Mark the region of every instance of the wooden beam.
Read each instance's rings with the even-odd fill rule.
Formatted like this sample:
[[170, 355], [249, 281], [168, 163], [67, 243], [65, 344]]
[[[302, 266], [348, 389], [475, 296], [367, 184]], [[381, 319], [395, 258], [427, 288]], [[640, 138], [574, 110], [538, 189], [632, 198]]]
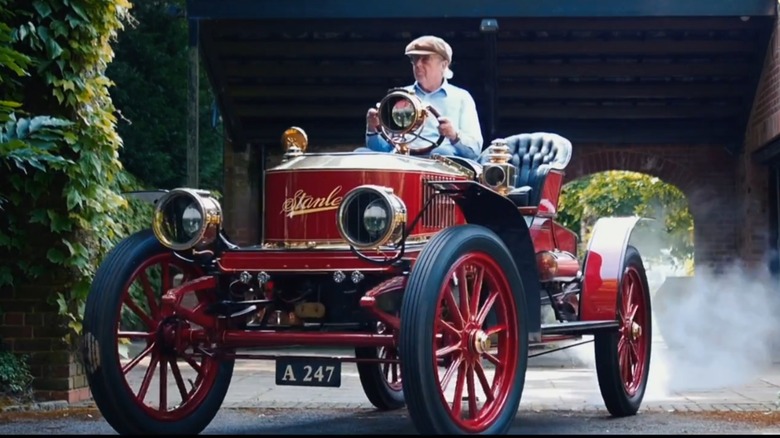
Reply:
[[[732, 76], [748, 76], [751, 71], [749, 64], [716, 62], [706, 63], [657, 63], [643, 62], [621, 63], [573, 63], [562, 62], [542, 64], [503, 63], [498, 66], [498, 77], [543, 77], [566, 78], [599, 77], [676, 77], [709, 76], [727, 77]], [[405, 63], [366, 63], [362, 65], [349, 63], [336, 63], [317, 65], [306, 63], [258, 63], [224, 62], [225, 75], [237, 78], [319, 78], [324, 77], [345, 79], [411, 77], [411, 66]], [[456, 74], [467, 77], [479, 76], [479, 67], [474, 65], [453, 65]]]
[[[201, 25], [211, 27], [216, 38], [235, 41], [246, 40], [268, 39], [272, 34], [305, 35], [324, 33], [335, 35], [344, 35], [348, 33], [385, 38], [404, 38], [425, 33], [454, 35], [478, 32], [481, 18], [450, 18], [439, 20], [412, 17], [398, 18], [379, 18], [359, 20], [349, 19], [305, 19], [301, 18], [283, 19], [248, 19], [243, 18], [207, 19]], [[602, 18], [589, 19], [558, 17], [551, 18], [517, 17], [500, 18], [499, 23], [503, 36], [506, 32], [519, 31], [530, 34], [545, 32], [600, 32], [635, 32], [648, 31], [686, 34], [694, 32], [729, 31], [748, 33], [758, 28], [772, 26], [774, 17], [754, 17], [746, 22], [732, 17], [646, 17]]]
[[[570, 100], [585, 99], [589, 100], [598, 99], [610, 100], [629, 99], [685, 99], [708, 98], [739, 98], [745, 96], [742, 87], [727, 83], [603, 83], [598, 84], [549, 82], [535, 83], [516, 83], [504, 81], [500, 83], [500, 91], [497, 96], [501, 99], [563, 99]], [[228, 86], [226, 92], [234, 98], [244, 100], [274, 101], [279, 99], [300, 100], [332, 99], [365, 101], [380, 100], [391, 86], [388, 85], [355, 85], [309, 84], [297, 85], [273, 83], [251, 84]], [[474, 88], [471, 84], [460, 84], [469, 89]]]
[[377, 18], [403, 18], [412, 16], [421, 18], [484, 17], [593, 17], [641, 17], [645, 16], [664, 17], [774, 16], [776, 12], [776, 0], [702, 0], [670, 1], [646, 0], [550, 0], [546, 1], [520, 0], [448, 0], [445, 8], [438, 2], [422, 2], [418, 0], [395, 0], [391, 2], [368, 2], [352, 0], [299, 0], [293, 1], [263, 0], [187, 0], [187, 17], [199, 19], [217, 19], [240, 18], [265, 19], [348, 18], [356, 19]]
[[[738, 117], [742, 108], [738, 106], [719, 106], [700, 104], [699, 105], [679, 106], [650, 105], [646, 106], [630, 105], [616, 105], [612, 106], [596, 105], [504, 106], [500, 107], [501, 118], [589, 119], [635, 120], [640, 119], [687, 119]], [[367, 109], [367, 105], [355, 103], [325, 102], [319, 104], [235, 104], [234, 113], [237, 118], [288, 118], [292, 120], [309, 120], [354, 119], [358, 122]]]
[[[750, 40], [714, 40], [700, 39], [684, 40], [662, 39], [633, 41], [621, 40], [611, 41], [580, 39], [574, 39], [565, 41], [531, 41], [497, 40], [496, 53], [497, 57], [514, 56], [528, 57], [539, 56], [658, 56], [751, 54], [755, 49], [755, 43]], [[323, 58], [355, 58], [358, 53], [361, 59], [372, 58], [388, 58], [401, 61], [406, 41], [284, 40], [260, 40], [251, 42], [237, 41], [220, 41], [214, 54], [224, 60], [239, 58], [263, 59], [292, 58], [314, 59]], [[462, 40], [448, 39], [458, 59], [481, 58], [484, 42], [477, 40]]]
[[635, 106], [621, 105], [611, 106], [591, 105], [575, 106], [557, 105], [542, 107], [519, 107], [503, 106], [501, 112], [502, 118], [540, 118], [553, 119], [557, 118], [574, 120], [581, 119], [643, 120], [658, 119], [686, 119], [725, 118], [739, 116], [741, 108], [727, 105], [723, 107], [707, 105], [673, 106]]
[[751, 66], [741, 63], [722, 63], [718, 62], [698, 63], [657, 63], [647, 62], [613, 63], [562, 63], [536, 64], [513, 64], [505, 63], [499, 66], [499, 76], [504, 77], [562, 77], [571, 78], [594, 77], [679, 77], [702, 76], [745, 76], [749, 74]]

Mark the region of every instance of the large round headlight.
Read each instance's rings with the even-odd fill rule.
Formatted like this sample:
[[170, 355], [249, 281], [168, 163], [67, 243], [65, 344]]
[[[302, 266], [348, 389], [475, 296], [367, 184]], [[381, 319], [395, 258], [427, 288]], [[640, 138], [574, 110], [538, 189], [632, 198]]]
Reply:
[[221, 208], [218, 202], [206, 191], [178, 188], [166, 193], [158, 202], [155, 208], [152, 224], [153, 231], [158, 240], [165, 246], [174, 250], [185, 250], [208, 245], [214, 241], [219, 233], [222, 217]]
[[422, 101], [413, 93], [404, 89], [397, 89], [387, 94], [380, 103], [378, 111], [379, 120], [381, 125], [385, 131], [393, 135], [403, 135], [412, 132], [421, 126], [424, 121], [426, 114]]
[[337, 215], [337, 225], [342, 238], [354, 247], [360, 249], [374, 248], [391, 244], [397, 244], [402, 235], [404, 226], [406, 222], [406, 208], [402, 200], [392, 192], [389, 188], [371, 185], [364, 185], [356, 188], [347, 193], [340, 205]]

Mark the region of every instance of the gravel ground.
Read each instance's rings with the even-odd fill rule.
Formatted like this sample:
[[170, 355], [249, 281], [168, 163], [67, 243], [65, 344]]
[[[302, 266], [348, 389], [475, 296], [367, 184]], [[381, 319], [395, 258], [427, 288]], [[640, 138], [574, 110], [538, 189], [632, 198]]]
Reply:
[[[719, 412], [673, 413], [645, 412], [633, 417], [618, 419], [610, 418], [599, 412], [547, 411], [520, 411], [510, 432], [514, 434], [753, 434], [780, 433], [780, 412]], [[278, 434], [343, 435], [347, 434], [384, 435], [390, 431], [394, 434], [417, 434], [405, 410], [389, 413], [378, 413], [372, 410], [314, 409], [223, 409], [203, 433], [231, 435], [256, 434]], [[72, 408], [53, 411], [11, 412], [0, 414], [0, 434], [7, 435], [27, 434], [90, 435], [115, 433], [94, 408]]]

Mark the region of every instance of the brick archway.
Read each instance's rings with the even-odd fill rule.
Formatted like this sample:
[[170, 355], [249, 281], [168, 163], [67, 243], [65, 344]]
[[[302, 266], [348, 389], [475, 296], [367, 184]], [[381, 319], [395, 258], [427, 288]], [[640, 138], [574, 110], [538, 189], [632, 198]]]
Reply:
[[734, 210], [735, 186], [734, 158], [725, 149], [714, 146], [649, 146], [641, 145], [618, 148], [614, 146], [588, 145], [575, 145], [572, 159], [566, 170], [565, 183], [595, 173], [611, 170], [622, 170], [642, 173], [654, 176], [680, 189], [687, 198], [694, 221], [695, 265], [713, 267], [730, 262], [736, 257], [737, 249], [736, 233], [739, 217]]

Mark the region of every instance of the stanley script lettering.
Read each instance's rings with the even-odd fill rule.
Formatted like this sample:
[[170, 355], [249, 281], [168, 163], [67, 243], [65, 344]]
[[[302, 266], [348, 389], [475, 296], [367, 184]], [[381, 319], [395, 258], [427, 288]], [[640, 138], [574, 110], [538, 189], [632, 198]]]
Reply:
[[337, 186], [329, 193], [327, 197], [320, 197], [316, 198], [307, 193], [303, 190], [297, 190], [293, 196], [286, 198], [283, 202], [282, 209], [280, 213], [284, 214], [288, 217], [292, 217], [337, 209], [344, 197], [338, 195], [342, 191], [342, 186]]

